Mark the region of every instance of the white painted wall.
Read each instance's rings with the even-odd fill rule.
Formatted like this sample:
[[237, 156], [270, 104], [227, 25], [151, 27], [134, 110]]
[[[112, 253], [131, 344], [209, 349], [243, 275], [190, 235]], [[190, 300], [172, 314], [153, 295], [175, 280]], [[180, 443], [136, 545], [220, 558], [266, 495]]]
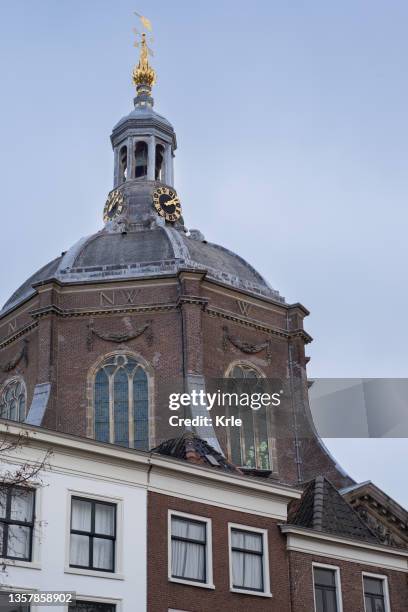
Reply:
[[[143, 473], [126, 465], [114, 464], [85, 456], [72, 456], [56, 451], [51, 459], [52, 469], [41, 474], [42, 484], [37, 488], [36, 501], [36, 520], [32, 562], [7, 561], [6, 569], [0, 572], [0, 584], [2, 588], [49, 590], [76, 591], [78, 599], [92, 599], [116, 603], [118, 612], [142, 612], [146, 610], [146, 523], [147, 494]], [[88, 570], [69, 568], [70, 494], [101, 498], [118, 504], [117, 511], [116, 573], [94, 572]], [[46, 610], [62, 612], [63, 608], [49, 606]], [[41, 456], [41, 450], [30, 451], [31, 456]]]

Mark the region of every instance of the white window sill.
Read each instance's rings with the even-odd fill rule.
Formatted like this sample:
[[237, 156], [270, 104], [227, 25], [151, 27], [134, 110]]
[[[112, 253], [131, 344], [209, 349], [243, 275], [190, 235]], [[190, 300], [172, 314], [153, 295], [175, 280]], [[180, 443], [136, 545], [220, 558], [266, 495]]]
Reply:
[[21, 560], [15, 559], [0, 558], [0, 565], [4, 565], [12, 567], [22, 567], [32, 569], [36, 569], [41, 570], [41, 566], [40, 563], [36, 562], [25, 561]]
[[124, 575], [119, 573], [107, 572], [100, 571], [83, 568], [65, 567], [64, 570], [65, 573], [95, 577], [109, 579], [124, 580]]
[[271, 598], [273, 593], [269, 592], [263, 592], [250, 590], [235, 588], [230, 588], [230, 592], [249, 595], [254, 596], [266, 597]]
[[191, 586], [209, 589], [215, 589], [215, 585], [213, 584], [207, 583], [203, 583], [192, 581], [181, 579], [170, 577], [169, 576], [169, 581], [172, 582], [186, 585]]

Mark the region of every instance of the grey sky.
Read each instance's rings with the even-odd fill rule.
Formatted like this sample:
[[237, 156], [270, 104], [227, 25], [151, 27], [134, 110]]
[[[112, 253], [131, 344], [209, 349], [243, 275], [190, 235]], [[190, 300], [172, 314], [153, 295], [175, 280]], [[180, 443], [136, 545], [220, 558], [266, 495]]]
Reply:
[[[84, 236], [101, 227], [103, 205], [112, 183], [112, 156], [108, 137], [113, 124], [131, 109], [133, 93], [129, 75], [137, 54], [132, 46], [133, 9], [149, 15], [155, 28], [156, 108], [173, 122], [177, 132], [176, 185], [181, 197], [187, 226], [200, 228], [209, 240], [221, 243], [248, 259], [290, 301], [299, 301], [312, 311], [305, 325], [315, 340], [308, 349], [310, 376], [403, 377], [407, 375], [405, 312], [407, 290], [404, 273], [407, 259], [408, 127], [407, 119], [408, 5], [402, 1], [287, 2], [266, 0], [150, 1], [136, 6], [132, 0], [59, 0], [2, 2], [0, 28], [1, 123], [2, 227], [0, 250], [1, 303], [28, 275]], [[407, 440], [351, 442], [330, 440], [329, 446], [355, 479], [371, 479], [408, 507], [405, 469], [408, 459]]]

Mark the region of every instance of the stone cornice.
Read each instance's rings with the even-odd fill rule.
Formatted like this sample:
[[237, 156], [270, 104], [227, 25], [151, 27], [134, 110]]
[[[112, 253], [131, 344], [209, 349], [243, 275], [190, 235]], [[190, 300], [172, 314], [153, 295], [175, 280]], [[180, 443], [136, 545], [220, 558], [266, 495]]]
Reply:
[[158, 303], [150, 305], [128, 306], [114, 306], [106, 308], [65, 309], [59, 308], [53, 305], [31, 311], [32, 318], [38, 319], [51, 314], [64, 318], [81, 317], [115, 314], [145, 313], [167, 311], [176, 309], [177, 305], [173, 303]]
[[38, 326], [38, 322], [34, 321], [24, 326], [14, 333], [5, 338], [4, 340], [0, 342], [0, 350], [11, 344], [16, 340]]
[[228, 320], [246, 327], [248, 327], [288, 340], [299, 337], [305, 342], [305, 344], [309, 343], [313, 340], [310, 335], [302, 329], [300, 329], [289, 331], [262, 323], [263, 322], [253, 319], [248, 319], [216, 307], [207, 307], [206, 312], [211, 316], [216, 316]]
[[186, 295], [180, 295], [175, 306], [180, 307], [185, 304], [191, 304], [200, 306], [203, 310], [205, 310], [208, 304], [208, 299], [204, 298], [200, 296]]

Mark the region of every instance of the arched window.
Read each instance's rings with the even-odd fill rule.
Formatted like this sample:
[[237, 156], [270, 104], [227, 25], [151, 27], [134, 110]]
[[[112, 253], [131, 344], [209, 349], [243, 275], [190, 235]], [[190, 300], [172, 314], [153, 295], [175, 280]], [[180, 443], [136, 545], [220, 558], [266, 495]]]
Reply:
[[164, 146], [160, 144], [156, 145], [155, 160], [155, 180], [164, 182]]
[[143, 141], [139, 141], [136, 145], [135, 150], [135, 179], [142, 178], [147, 178], [148, 154], [148, 148], [147, 143]]
[[94, 383], [94, 435], [96, 440], [113, 443], [124, 446], [141, 450], [147, 450], [149, 445], [148, 410], [148, 379], [145, 371], [136, 358], [128, 355], [114, 355], [105, 359], [95, 374]]
[[[269, 421], [266, 407], [264, 406], [256, 410], [246, 406], [238, 406], [234, 414], [238, 417], [242, 419], [242, 427], [229, 427], [229, 443], [230, 459], [236, 465], [244, 467], [262, 469], [267, 470], [271, 470], [271, 458], [269, 437]], [[260, 372], [250, 365], [244, 364], [238, 364], [233, 367], [228, 375], [229, 378], [238, 379], [234, 383], [234, 390], [243, 393], [250, 393], [255, 391], [253, 384], [255, 379], [262, 378]], [[242, 379], [242, 385], [239, 384]], [[252, 385], [248, 383], [252, 381]]]
[[15, 378], [6, 382], [1, 391], [0, 398], [0, 417], [17, 421], [24, 421], [26, 417], [26, 388], [24, 382], [21, 378]]
[[127, 180], [127, 147], [126, 145], [122, 147], [121, 148], [119, 154], [119, 162], [120, 166], [119, 175], [119, 182], [121, 183]]

